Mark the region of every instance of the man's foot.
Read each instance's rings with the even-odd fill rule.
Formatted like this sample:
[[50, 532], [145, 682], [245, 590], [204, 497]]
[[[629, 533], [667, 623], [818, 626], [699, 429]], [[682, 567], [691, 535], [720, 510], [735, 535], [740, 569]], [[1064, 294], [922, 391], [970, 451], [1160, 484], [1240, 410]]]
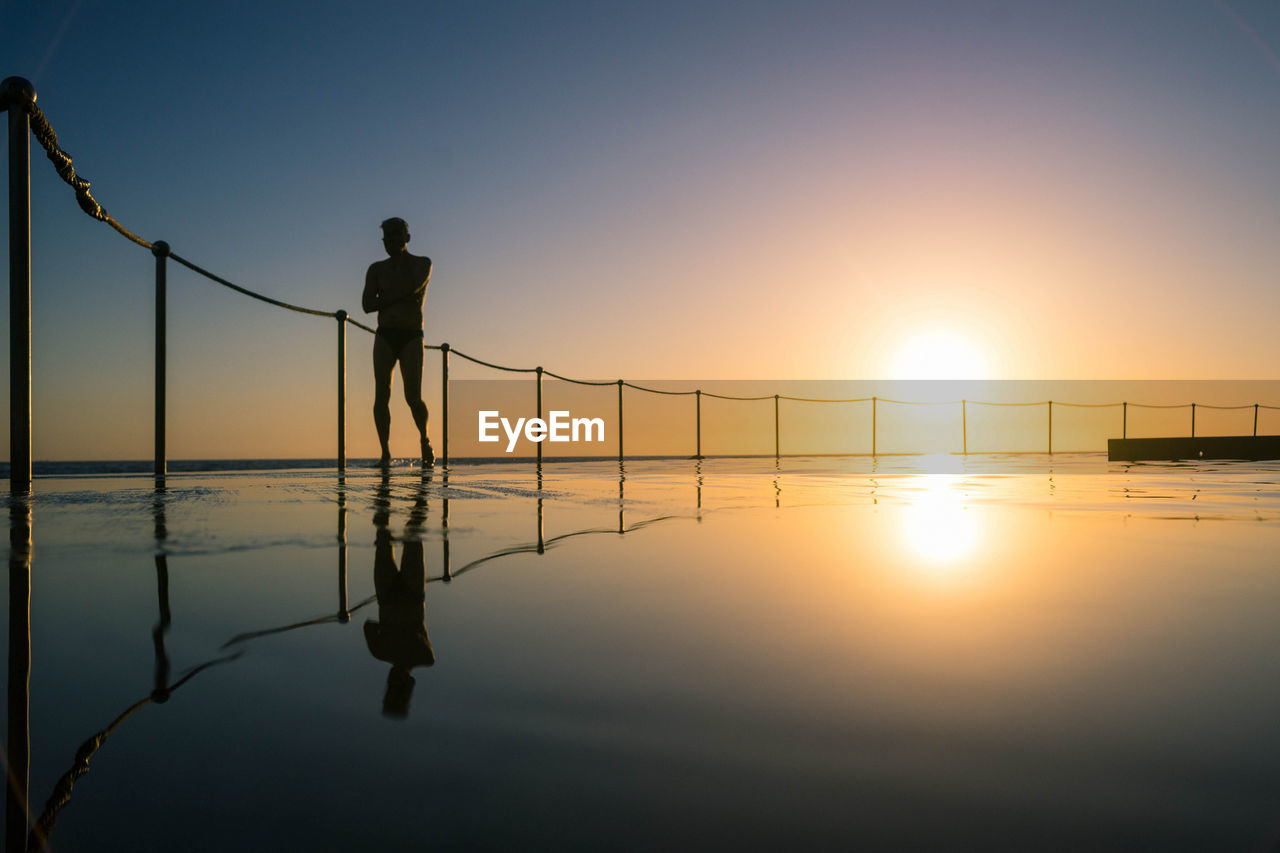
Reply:
[[432, 467], [435, 462], [435, 455], [429, 440], [422, 440], [421, 445], [422, 461], [423, 467]]
[[379, 467], [386, 468], [391, 467], [392, 459], [389, 452], [384, 452], [379, 459], [377, 463]]

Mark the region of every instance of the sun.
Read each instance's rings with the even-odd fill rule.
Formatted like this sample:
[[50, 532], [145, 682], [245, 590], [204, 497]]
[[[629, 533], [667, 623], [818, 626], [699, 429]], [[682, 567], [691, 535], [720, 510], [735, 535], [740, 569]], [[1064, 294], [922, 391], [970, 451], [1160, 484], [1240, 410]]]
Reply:
[[986, 360], [980, 348], [960, 334], [948, 331], [930, 331], [918, 334], [906, 341], [898, 351], [892, 366], [893, 378], [901, 380], [971, 380], [987, 378], [988, 373]]

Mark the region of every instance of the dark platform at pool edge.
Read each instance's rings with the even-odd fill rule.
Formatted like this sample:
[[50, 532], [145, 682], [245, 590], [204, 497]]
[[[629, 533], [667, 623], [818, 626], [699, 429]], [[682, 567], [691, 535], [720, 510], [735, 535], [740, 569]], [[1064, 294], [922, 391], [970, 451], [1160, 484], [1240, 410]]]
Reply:
[[1108, 439], [1108, 461], [1170, 460], [1193, 459], [1234, 459], [1254, 461], [1280, 459], [1280, 435], [1251, 436], [1217, 436]]

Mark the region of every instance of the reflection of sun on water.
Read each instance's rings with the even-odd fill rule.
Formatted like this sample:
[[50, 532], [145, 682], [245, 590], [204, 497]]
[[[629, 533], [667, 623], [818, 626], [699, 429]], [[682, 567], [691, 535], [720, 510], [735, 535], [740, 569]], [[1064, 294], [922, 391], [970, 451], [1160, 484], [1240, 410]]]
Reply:
[[965, 507], [964, 497], [952, 484], [950, 477], [927, 476], [920, 479], [925, 489], [903, 508], [902, 531], [905, 545], [932, 568], [954, 567], [974, 552], [979, 540], [979, 523], [975, 513]]

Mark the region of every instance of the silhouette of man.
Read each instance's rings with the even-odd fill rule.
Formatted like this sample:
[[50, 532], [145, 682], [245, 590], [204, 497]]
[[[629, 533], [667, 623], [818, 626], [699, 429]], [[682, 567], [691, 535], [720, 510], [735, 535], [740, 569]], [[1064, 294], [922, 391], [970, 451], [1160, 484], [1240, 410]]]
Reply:
[[380, 465], [387, 466], [391, 459], [389, 445], [392, 372], [398, 360], [404, 395], [419, 432], [422, 463], [426, 467], [434, 464], [434, 453], [427, 436], [428, 414], [421, 392], [423, 357], [423, 303], [432, 268], [431, 259], [410, 254], [406, 249], [410, 236], [406, 222], [397, 216], [381, 222], [383, 244], [389, 259], [372, 263], [368, 270], [362, 296], [362, 308], [366, 313], [378, 311], [378, 318], [373, 353], [375, 381], [374, 420], [381, 447]]

